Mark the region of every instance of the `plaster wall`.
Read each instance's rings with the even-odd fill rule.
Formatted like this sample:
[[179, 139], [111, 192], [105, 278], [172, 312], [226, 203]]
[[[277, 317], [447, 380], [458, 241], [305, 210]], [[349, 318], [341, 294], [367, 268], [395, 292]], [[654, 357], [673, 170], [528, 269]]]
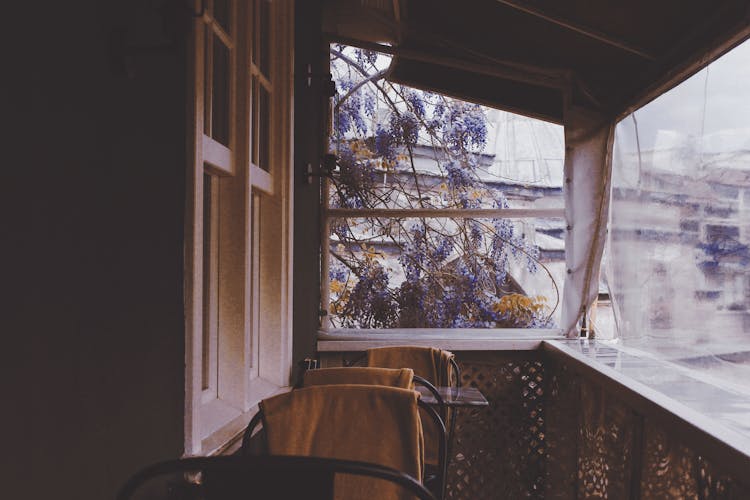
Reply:
[[[183, 239], [185, 192], [185, 105], [186, 71], [184, 42], [168, 47], [156, 1], [108, 2], [87, 0], [76, 2], [14, 2], [5, 6], [3, 58], [7, 70], [1, 80], [5, 126], [2, 193], [3, 273], [3, 313], [0, 317], [3, 347], [3, 498], [112, 499], [118, 486], [140, 466], [161, 459], [180, 457], [183, 447], [184, 379]], [[118, 56], [117, 52], [125, 46], [160, 47]]]

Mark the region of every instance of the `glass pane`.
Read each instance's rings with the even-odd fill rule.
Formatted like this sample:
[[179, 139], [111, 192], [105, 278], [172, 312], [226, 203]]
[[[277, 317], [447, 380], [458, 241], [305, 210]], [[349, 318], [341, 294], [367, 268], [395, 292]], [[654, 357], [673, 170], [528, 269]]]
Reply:
[[231, 34], [231, 21], [230, 0], [213, 0], [214, 7], [213, 16], [226, 33]]
[[252, 193], [252, 212], [250, 220], [251, 225], [250, 229], [252, 268], [252, 277], [251, 300], [253, 305], [252, 324], [250, 367], [256, 366], [256, 360], [259, 353], [258, 346], [260, 331], [260, 300], [261, 302], [260, 287], [262, 270], [260, 265], [261, 257], [261, 196], [254, 191]]
[[256, 165], [258, 164], [258, 129], [259, 117], [258, 94], [258, 89], [259, 85], [257, 76], [253, 76], [251, 79], [251, 92], [250, 96], [251, 108], [250, 133], [251, 155], [251, 162]]
[[558, 321], [565, 269], [564, 256], [563, 219], [539, 219], [356, 218], [331, 220], [329, 270], [330, 318], [332, 327], [370, 328], [411, 327], [436, 328], [487, 328], [520, 327], [553, 328]]
[[270, 171], [270, 154], [271, 140], [270, 127], [271, 119], [270, 96], [264, 85], [258, 84], [259, 95], [258, 138], [258, 166], [264, 170]]
[[344, 208], [546, 208], [563, 209], [562, 187], [564, 156], [563, 128], [558, 125], [390, 83], [374, 76], [387, 68], [391, 57], [372, 52], [334, 44], [331, 48], [331, 68], [337, 88], [334, 109], [334, 129], [330, 147], [340, 159], [330, 186], [330, 206]]
[[259, 19], [260, 24], [258, 28], [259, 32], [259, 66], [261, 71], [266, 77], [270, 79], [271, 27], [270, 13], [272, 7], [268, 0], [260, 0]]
[[203, 134], [210, 136], [211, 134], [211, 126], [212, 80], [212, 47], [211, 42], [213, 38], [209, 28], [206, 28], [204, 42], [204, 76], [203, 101]]
[[615, 139], [610, 237], [608, 250], [607, 273], [617, 316], [618, 334], [626, 345], [642, 348], [701, 372], [701, 378], [715, 377], [750, 388], [750, 231], [748, 220], [750, 145], [750, 44], [745, 43], [669, 92], [645, 106], [618, 124]]
[[203, 179], [203, 268], [202, 272], [203, 282], [203, 315], [202, 338], [202, 368], [201, 377], [203, 390], [208, 389], [210, 382], [210, 344], [212, 324], [211, 304], [212, 298], [212, 267], [211, 265], [213, 257], [211, 231], [212, 233], [212, 179], [210, 175], [204, 174]]
[[215, 34], [212, 34], [213, 40], [213, 73], [211, 109], [212, 110], [211, 117], [212, 131], [211, 136], [217, 141], [227, 146], [229, 145], [229, 129], [230, 125], [229, 114], [230, 104], [229, 100], [230, 96], [230, 51]]

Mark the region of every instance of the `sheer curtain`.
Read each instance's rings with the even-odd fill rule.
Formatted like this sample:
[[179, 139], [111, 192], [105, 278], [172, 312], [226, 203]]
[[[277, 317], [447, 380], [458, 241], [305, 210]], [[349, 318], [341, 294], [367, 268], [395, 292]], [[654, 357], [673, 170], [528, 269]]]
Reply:
[[623, 346], [668, 361], [681, 369], [694, 370], [702, 380], [712, 380], [745, 393], [750, 393], [750, 43], [744, 43], [678, 86], [622, 120], [616, 127], [612, 167], [612, 193], [605, 273], [614, 307], [617, 339]]

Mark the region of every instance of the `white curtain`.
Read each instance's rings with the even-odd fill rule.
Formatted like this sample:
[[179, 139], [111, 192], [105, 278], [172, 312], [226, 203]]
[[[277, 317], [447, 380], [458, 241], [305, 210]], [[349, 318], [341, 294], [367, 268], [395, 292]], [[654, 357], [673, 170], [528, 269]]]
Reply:
[[621, 121], [617, 126], [613, 156], [611, 218], [607, 257], [607, 278], [615, 305], [618, 342], [625, 347], [661, 359], [700, 375], [702, 380], [718, 380], [721, 384], [750, 394], [750, 44], [744, 43], [697, 74]]
[[570, 106], [565, 113], [565, 139], [566, 147], [563, 190], [565, 199], [566, 237], [566, 271], [561, 325], [567, 337], [578, 337], [578, 321], [597, 297], [599, 284], [599, 268], [606, 237], [607, 216], [609, 205], [611, 160], [612, 124], [604, 116]]

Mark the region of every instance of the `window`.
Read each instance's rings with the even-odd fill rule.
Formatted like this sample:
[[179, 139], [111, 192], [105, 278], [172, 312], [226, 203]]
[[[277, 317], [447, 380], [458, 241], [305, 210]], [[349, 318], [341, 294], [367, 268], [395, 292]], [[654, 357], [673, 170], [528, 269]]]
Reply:
[[187, 321], [186, 454], [212, 453], [243, 430], [259, 400], [288, 384], [291, 371], [290, 270], [291, 81], [291, 2], [260, 0], [240, 2], [229, 0], [207, 0], [204, 15], [195, 22], [194, 158], [188, 184], [190, 206], [187, 219]]
[[747, 394], [750, 345], [748, 326], [750, 251], [746, 202], [750, 188], [747, 171], [750, 154], [750, 129], [746, 118], [750, 110], [750, 43], [745, 42], [689, 79], [622, 120], [616, 128], [613, 168], [611, 215], [607, 268], [619, 343], [677, 363], [702, 380], [714, 380], [723, 387], [730, 383]]
[[202, 369], [201, 376], [202, 402], [208, 402], [217, 398], [218, 394], [218, 300], [218, 229], [219, 225], [218, 180], [209, 174], [204, 173], [203, 198], [203, 222], [202, 311]]
[[338, 164], [324, 184], [326, 194], [323, 267], [323, 291], [326, 328], [549, 328], [557, 326], [565, 270], [562, 180], [564, 149], [562, 127], [385, 81], [390, 56], [333, 43], [331, 49], [331, 67], [338, 92], [333, 103], [333, 123], [330, 145]]

